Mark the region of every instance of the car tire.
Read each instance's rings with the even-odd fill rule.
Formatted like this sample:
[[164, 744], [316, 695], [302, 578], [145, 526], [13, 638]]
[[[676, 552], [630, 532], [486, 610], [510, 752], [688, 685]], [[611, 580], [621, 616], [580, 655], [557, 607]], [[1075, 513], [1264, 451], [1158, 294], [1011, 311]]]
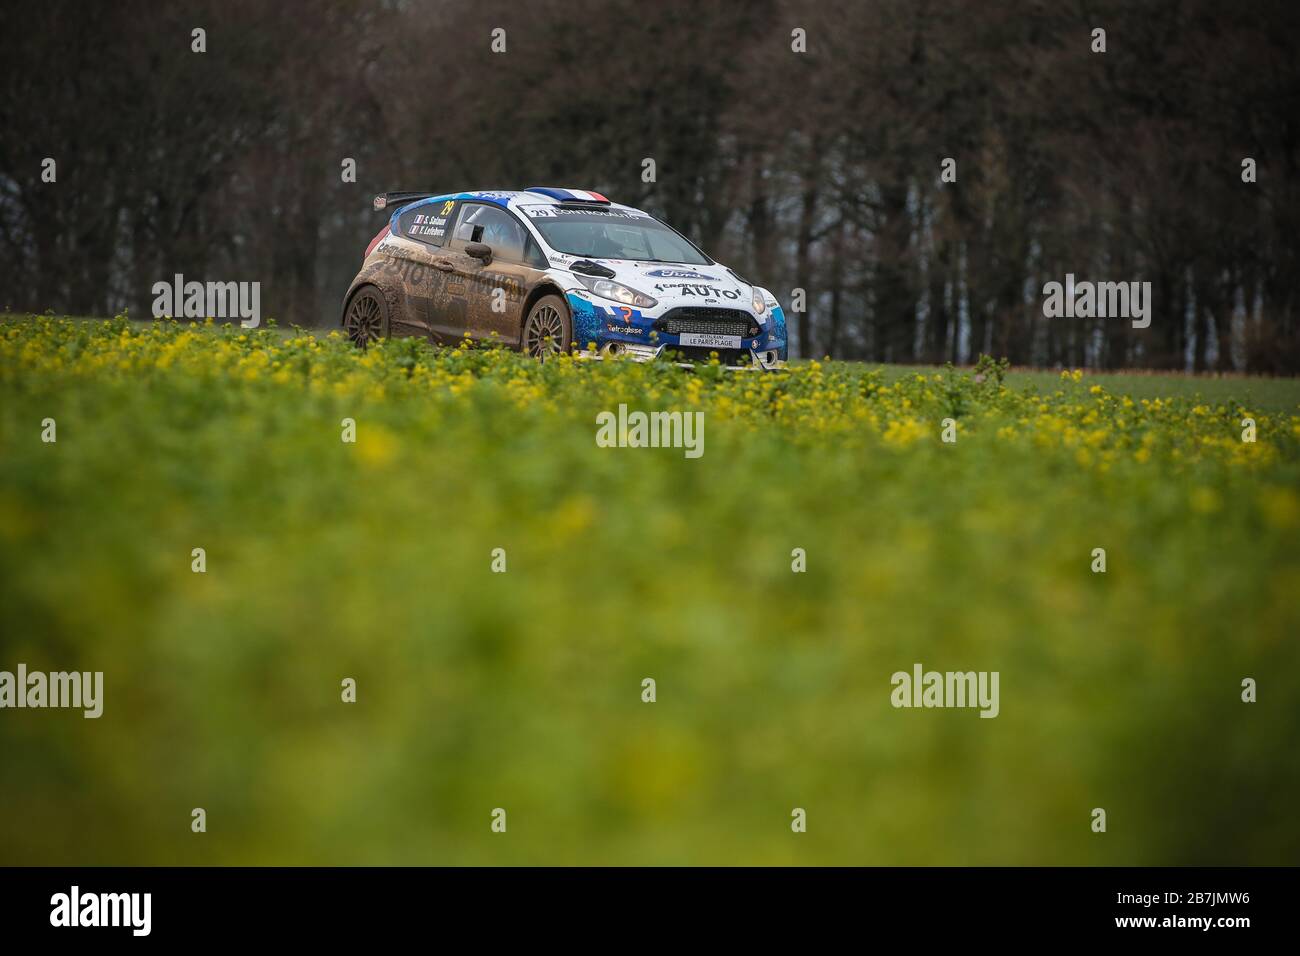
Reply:
[[376, 340], [389, 338], [390, 324], [388, 303], [382, 291], [376, 286], [367, 284], [361, 286], [353, 292], [343, 313], [342, 324], [345, 332], [354, 344], [363, 349]]
[[541, 361], [569, 351], [572, 339], [572, 323], [567, 304], [559, 295], [546, 295], [533, 304], [524, 321], [521, 337], [521, 351]]

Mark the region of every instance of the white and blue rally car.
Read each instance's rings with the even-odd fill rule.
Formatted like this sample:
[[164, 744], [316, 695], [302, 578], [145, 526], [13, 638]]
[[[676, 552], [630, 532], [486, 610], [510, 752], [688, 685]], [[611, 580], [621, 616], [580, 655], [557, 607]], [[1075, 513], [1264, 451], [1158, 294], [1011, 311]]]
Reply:
[[392, 212], [388, 223], [369, 245], [362, 267], [345, 295], [341, 324], [359, 347], [388, 336], [420, 336], [445, 345], [465, 338], [503, 343], [541, 359], [571, 349], [590, 359], [622, 354], [637, 360], [670, 359], [686, 364], [705, 361], [714, 353], [729, 368], [776, 369], [788, 358], [785, 315], [773, 295], [717, 263], [682, 235], [643, 211], [615, 203], [592, 191], [534, 186], [521, 191], [472, 191], [446, 194], [390, 193], [375, 197], [374, 208]]

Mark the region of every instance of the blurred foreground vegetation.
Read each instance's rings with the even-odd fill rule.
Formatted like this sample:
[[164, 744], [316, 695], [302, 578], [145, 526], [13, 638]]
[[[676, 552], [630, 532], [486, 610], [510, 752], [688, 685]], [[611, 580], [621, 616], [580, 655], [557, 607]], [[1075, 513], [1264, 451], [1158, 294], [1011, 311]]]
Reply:
[[[1255, 381], [1217, 382], [1214, 396], [1146, 397], [1160, 381], [1053, 374], [1029, 386], [996, 370], [916, 372], [806, 363], [785, 374], [750, 375], [565, 359], [540, 366], [503, 350], [436, 350], [407, 339], [360, 354], [340, 338], [174, 324], [83, 323], [45, 318], [0, 321], [0, 669], [103, 670], [104, 717], [57, 710], [0, 710], [0, 863], [422, 864], [427, 863], [1215, 864], [1295, 862], [1300, 848], [1296, 633], [1300, 633], [1300, 388], [1266, 408], [1248, 405]], [[890, 676], [919, 662], [928, 669], [1000, 671], [1000, 715], [892, 708]], [[595, 415], [619, 406], [705, 411], [705, 453], [595, 446]], [[1242, 678], [1258, 680], [1259, 703], [1241, 703]], [[207, 809], [208, 833], [190, 833], [193, 807]], [[807, 809], [808, 833], [791, 833], [792, 808]], [[1240, 419], [1255, 417], [1259, 441], [1242, 443]], [[357, 679], [357, 703], [340, 702], [342, 678]], [[1107, 809], [1107, 833], [1090, 832], [1092, 808]], [[507, 834], [489, 831], [495, 807], [508, 811]], [[955, 445], [938, 440], [945, 417], [958, 421]], [[791, 573], [793, 548], [807, 550], [807, 573]], [[341, 419], [356, 420], [356, 444], [341, 442]], [[1090, 572], [1096, 547], [1107, 549], [1107, 573]], [[643, 678], [657, 680], [657, 702], [641, 702]], [[507, 573], [490, 572], [494, 548], [506, 550]], [[44, 418], [57, 421], [57, 443], [40, 441]], [[207, 573], [190, 571], [196, 547], [206, 549]]]

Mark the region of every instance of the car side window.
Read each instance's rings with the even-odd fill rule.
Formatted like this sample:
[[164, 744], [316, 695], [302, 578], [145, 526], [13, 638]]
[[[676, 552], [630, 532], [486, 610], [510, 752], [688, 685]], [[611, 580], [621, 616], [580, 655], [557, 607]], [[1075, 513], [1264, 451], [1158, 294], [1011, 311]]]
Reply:
[[536, 269], [544, 271], [550, 267], [550, 263], [533, 236], [529, 235], [527, 239], [527, 243], [524, 264]]
[[481, 242], [491, 247], [494, 257], [512, 262], [525, 263], [529, 261], [528, 250], [529, 238], [521, 223], [507, 212], [496, 207], [477, 203], [465, 203], [458, 218], [451, 247], [462, 251], [469, 242]]
[[448, 235], [456, 204], [455, 200], [447, 200], [440, 202], [423, 204], [402, 214], [398, 221], [398, 230], [400, 234], [430, 246], [441, 247], [445, 242]]

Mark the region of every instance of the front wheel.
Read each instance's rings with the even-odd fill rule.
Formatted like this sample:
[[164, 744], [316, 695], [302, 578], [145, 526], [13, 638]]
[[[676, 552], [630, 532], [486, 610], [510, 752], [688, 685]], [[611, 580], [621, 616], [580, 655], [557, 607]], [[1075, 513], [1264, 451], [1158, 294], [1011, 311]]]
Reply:
[[363, 349], [373, 342], [389, 336], [389, 319], [387, 305], [379, 289], [372, 285], [366, 285], [359, 288], [352, 296], [344, 313], [343, 325], [346, 333], [354, 344]]
[[533, 305], [525, 319], [521, 344], [523, 352], [541, 361], [567, 351], [572, 337], [572, 328], [567, 306], [559, 296], [549, 295], [540, 299]]

